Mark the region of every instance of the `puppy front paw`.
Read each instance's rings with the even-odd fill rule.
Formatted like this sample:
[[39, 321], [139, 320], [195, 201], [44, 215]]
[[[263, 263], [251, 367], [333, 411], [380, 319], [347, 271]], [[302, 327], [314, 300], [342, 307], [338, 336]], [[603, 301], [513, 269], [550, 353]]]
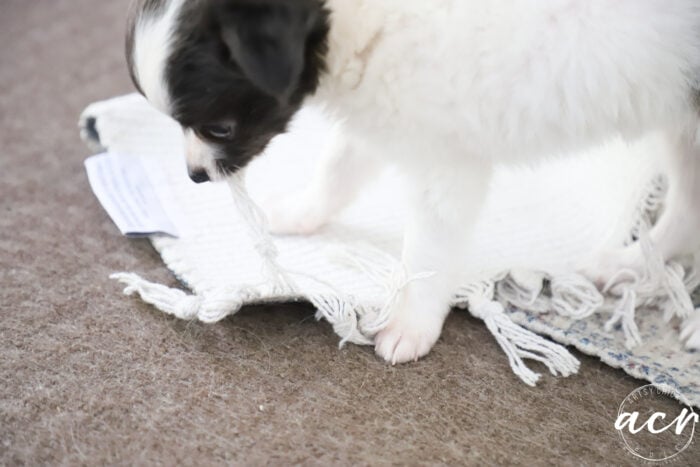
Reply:
[[375, 336], [375, 351], [377, 355], [392, 365], [418, 360], [428, 354], [440, 336], [445, 316], [444, 312], [431, 313], [432, 309], [425, 309], [413, 308], [410, 303], [400, 309], [396, 309], [388, 325]]
[[261, 207], [267, 216], [270, 233], [284, 235], [307, 235], [313, 233], [326, 223], [327, 219], [313, 202], [309, 201], [307, 196], [303, 193], [294, 193], [296, 194], [269, 197], [261, 202]]

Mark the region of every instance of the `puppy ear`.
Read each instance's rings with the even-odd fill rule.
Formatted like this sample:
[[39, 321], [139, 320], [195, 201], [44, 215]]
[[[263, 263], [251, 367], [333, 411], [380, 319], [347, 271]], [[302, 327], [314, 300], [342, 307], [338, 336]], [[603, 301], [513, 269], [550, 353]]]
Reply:
[[304, 68], [306, 41], [317, 14], [313, 7], [313, 2], [303, 1], [254, 1], [229, 2], [220, 18], [222, 40], [229, 50], [231, 57], [250, 81], [262, 91], [281, 100], [286, 100], [295, 89]]

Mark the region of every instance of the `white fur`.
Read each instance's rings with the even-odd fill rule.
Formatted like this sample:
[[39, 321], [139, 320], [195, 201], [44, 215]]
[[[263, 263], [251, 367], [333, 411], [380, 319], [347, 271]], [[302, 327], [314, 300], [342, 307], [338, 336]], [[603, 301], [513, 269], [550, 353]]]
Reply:
[[[695, 0], [488, 0], [328, 0], [333, 16], [330, 41], [329, 72], [315, 98], [343, 123], [347, 141], [362, 140], [369, 154], [375, 154], [404, 170], [414, 188], [414, 219], [406, 231], [403, 260], [410, 274], [436, 270], [434, 278], [411, 283], [401, 292], [389, 325], [375, 337], [377, 354], [394, 364], [424, 356], [437, 340], [455, 288], [467, 279], [452, 267], [454, 255], [468, 255], [468, 239], [487, 187], [494, 163], [530, 162], [549, 155], [571, 153], [607, 141], [620, 134], [631, 139], [655, 129], [665, 130], [676, 140], [685, 141], [680, 154], [699, 153], [695, 144], [696, 109], [692, 109], [691, 88], [700, 78], [700, 3]], [[316, 181], [302, 199], [324, 205], [343, 205], [339, 201], [358, 191], [363, 177], [346, 177], [342, 186], [324, 190]], [[679, 191], [696, 205], [700, 197], [690, 185]], [[298, 206], [292, 211], [301, 217], [320, 210]], [[318, 178], [333, 179], [341, 175], [329, 170]], [[294, 230], [301, 219], [291, 219], [287, 230]], [[325, 167], [352, 167], [353, 163], [336, 163]], [[277, 221], [277, 230], [286, 229]]]
[[157, 15], [143, 15], [138, 17], [134, 32], [134, 47], [133, 52], [134, 74], [141, 88], [151, 104], [162, 112], [168, 114], [170, 110], [170, 100], [165, 73], [167, 59], [171, 52], [171, 43], [176, 23], [177, 16], [185, 0], [169, 0], [164, 10]]
[[[390, 152], [406, 163], [406, 148], [413, 148], [416, 138], [427, 151], [437, 142], [459, 150], [460, 157], [486, 157], [495, 161], [522, 159], [576, 150], [610, 138], [617, 131], [634, 137], [651, 128], [679, 122], [687, 109], [690, 84], [700, 76], [700, 2], [693, 0], [495, 0], [432, 0], [328, 0], [333, 14], [329, 65], [331, 70], [318, 97], [358, 132], [396, 149]], [[435, 161], [418, 150], [414, 164], [431, 164]]]
[[198, 137], [192, 129], [184, 129], [185, 148], [186, 162], [189, 172], [193, 173], [204, 170], [210, 177], [217, 173], [215, 159], [212, 155], [215, 149]]

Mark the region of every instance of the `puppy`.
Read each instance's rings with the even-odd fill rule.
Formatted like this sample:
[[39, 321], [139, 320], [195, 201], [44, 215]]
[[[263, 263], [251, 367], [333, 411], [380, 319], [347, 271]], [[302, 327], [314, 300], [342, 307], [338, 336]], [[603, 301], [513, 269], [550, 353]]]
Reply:
[[[456, 288], [470, 278], [457, 268], [455, 257], [469, 257], [469, 238], [488, 188], [495, 163], [531, 163], [544, 156], [573, 153], [621, 136], [631, 140], [651, 131], [663, 131], [676, 145], [682, 182], [676, 195], [692, 208], [700, 198], [696, 137], [700, 105], [700, 1], [694, 0], [287, 0], [137, 0], [131, 12], [127, 40], [127, 56], [133, 81], [152, 104], [181, 123], [186, 137], [189, 172], [194, 182], [216, 180], [240, 169], [264, 149], [273, 137], [283, 132], [294, 114], [306, 103], [321, 104], [343, 129], [324, 157], [316, 177], [305, 192], [267, 207], [275, 231], [301, 234], [313, 231], [348, 204], [371, 178], [388, 163], [399, 168], [411, 182], [412, 215], [405, 232], [402, 260], [409, 274], [434, 271], [435, 276], [408, 284], [399, 292], [388, 326], [375, 336], [377, 354], [393, 364], [425, 356], [437, 340]], [[651, 235], [664, 244], [681, 245], [697, 239], [682, 237], [676, 222], [661, 220]]]

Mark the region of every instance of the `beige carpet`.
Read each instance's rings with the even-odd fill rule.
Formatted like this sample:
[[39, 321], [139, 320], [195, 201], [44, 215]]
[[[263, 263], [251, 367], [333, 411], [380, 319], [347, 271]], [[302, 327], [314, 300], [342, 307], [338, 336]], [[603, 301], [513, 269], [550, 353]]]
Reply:
[[[378, 361], [370, 349], [351, 346], [339, 351], [337, 338], [327, 324], [315, 322], [310, 307], [299, 305], [253, 308], [214, 326], [175, 321], [134, 299], [123, 298], [120, 286], [107, 278], [109, 273], [120, 270], [136, 271], [155, 281], [177, 285], [147, 241], [123, 239], [91, 194], [81, 162], [89, 153], [79, 140], [75, 120], [85, 104], [131, 90], [122, 56], [122, 31], [128, 0], [0, 0], [0, 381], [0, 465], [94, 465], [339, 464], [633, 464], [635, 459], [624, 450], [612, 426], [621, 399], [642, 383], [583, 355], [580, 375], [560, 380], [546, 376], [536, 389], [523, 385], [512, 373], [501, 350], [481, 322], [455, 312], [433, 354], [416, 364], [391, 368]], [[697, 440], [678, 465], [700, 455]]]

